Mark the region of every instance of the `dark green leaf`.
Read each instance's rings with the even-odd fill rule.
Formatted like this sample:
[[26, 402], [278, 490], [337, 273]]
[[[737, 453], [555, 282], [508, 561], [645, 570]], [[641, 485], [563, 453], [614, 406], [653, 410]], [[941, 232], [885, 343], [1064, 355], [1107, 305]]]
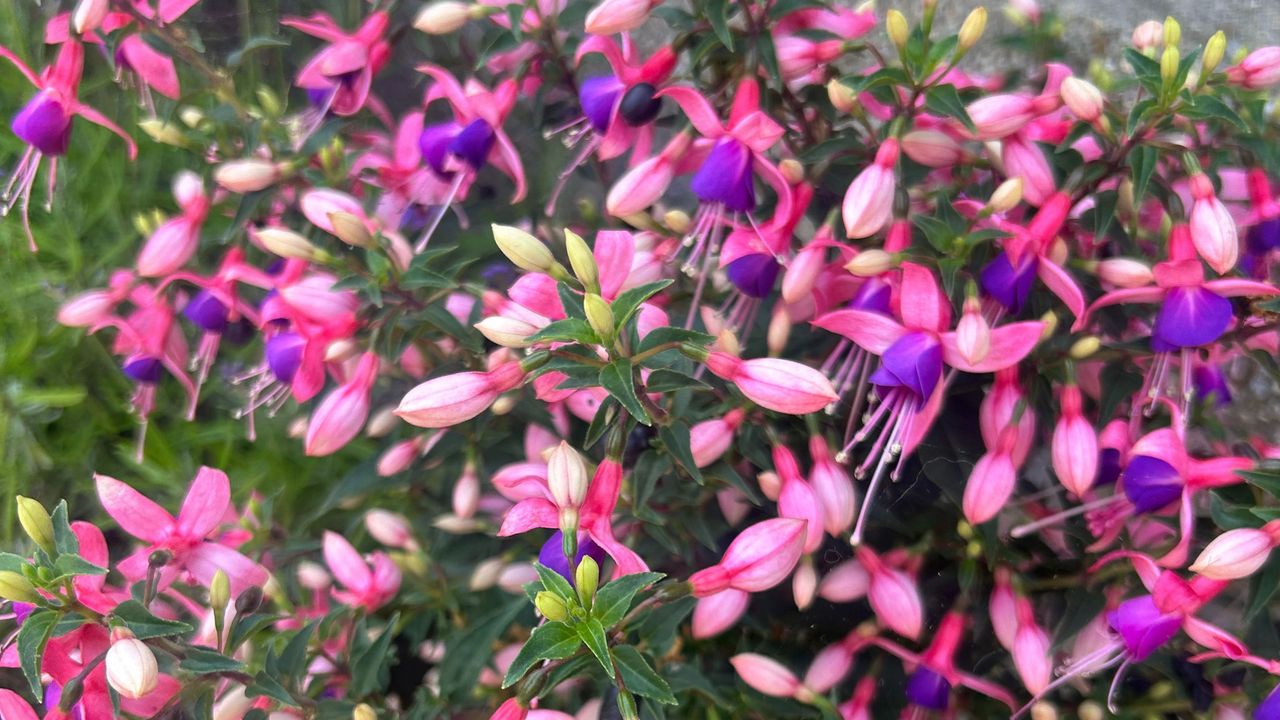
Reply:
[[659, 436], [665, 448], [682, 468], [696, 481], [700, 484], [704, 483], [703, 476], [692, 455], [690, 429], [686, 423], [677, 421], [677, 422], [659, 428]]
[[1261, 570], [1252, 577], [1250, 584], [1250, 602], [1244, 616], [1246, 620], [1250, 620], [1270, 604], [1271, 599], [1280, 587], [1280, 554], [1273, 554]]
[[313, 622], [306, 625], [293, 636], [280, 654], [278, 667], [283, 674], [291, 676], [301, 675], [305, 668], [307, 661], [307, 650], [311, 637], [315, 630], [317, 623]]
[[725, 48], [731, 51], [734, 49], [734, 41], [732, 33], [728, 26], [728, 16], [731, 5], [728, 0], [710, 0], [705, 5], [706, 18], [710, 23], [715, 34]]
[[926, 109], [936, 114], [958, 119], [970, 132], [975, 132], [976, 128], [968, 114], [965, 106], [954, 85], [944, 84], [933, 87], [926, 92]]
[[552, 322], [541, 330], [526, 339], [530, 344], [545, 342], [576, 342], [591, 345], [600, 343], [600, 339], [585, 319], [575, 318], [568, 318]]
[[276, 679], [263, 671], [254, 676], [254, 682], [245, 688], [245, 694], [247, 698], [262, 697], [269, 697], [291, 707], [298, 707], [297, 703], [287, 689]]
[[672, 284], [672, 280], [664, 279], [635, 287], [627, 290], [618, 295], [610, 306], [620, 333], [637, 311], [640, 305], [654, 295]]
[[510, 665], [504, 678], [502, 687], [507, 688], [519, 681], [534, 664], [544, 660], [557, 660], [566, 658], [574, 654], [582, 646], [582, 641], [576, 632], [564, 623], [551, 621], [535, 628]]
[[43, 697], [43, 687], [41, 681], [42, 658], [48, 641], [52, 636], [61, 614], [55, 611], [42, 610], [33, 613], [22, 623], [16, 638], [20, 666], [34, 694], [38, 697]]
[[539, 563], [533, 563], [545, 590], [554, 593], [562, 599], [575, 602], [576, 594], [571, 584], [557, 572]]
[[227, 56], [227, 65], [231, 68], [237, 68], [242, 64], [247, 56], [257, 50], [275, 47], [289, 47], [289, 41], [279, 38], [264, 36], [257, 36], [249, 39], [240, 49], [233, 52]]
[[21, 573], [23, 568], [29, 564], [27, 559], [15, 554], [6, 552], [0, 552], [0, 571], [14, 572]]
[[1128, 158], [1132, 176], [1133, 186], [1133, 194], [1135, 206], [1139, 206], [1145, 194], [1148, 184], [1157, 164], [1158, 156], [1158, 150], [1152, 146], [1142, 145], [1131, 152]]
[[1259, 526], [1258, 517], [1252, 513], [1248, 507], [1231, 504], [1224, 500], [1216, 491], [1210, 494], [1210, 514], [1215, 524], [1224, 530], [1229, 530], [1243, 528], [1255, 528]]
[[648, 377], [645, 386], [645, 392], [658, 393], [672, 392], [687, 389], [694, 390], [707, 390], [711, 387], [702, 381], [684, 373], [667, 368], [653, 370]]
[[189, 632], [195, 629], [189, 624], [184, 622], [164, 619], [154, 615], [137, 600], [128, 600], [118, 605], [112, 614], [140, 639], [144, 639], [177, 635]]
[[382, 632], [374, 642], [360, 654], [353, 656], [351, 661], [352, 675], [348, 691], [352, 697], [363, 697], [387, 685], [390, 663], [394, 656], [391, 646], [399, 616], [395, 615], [390, 619]]
[[582, 642], [590, 649], [611, 679], [615, 677], [615, 672], [610, 658], [608, 642], [604, 627], [598, 619], [592, 617], [580, 623], [576, 624], [574, 628]]
[[1273, 465], [1263, 465], [1252, 470], [1238, 471], [1237, 474], [1244, 478], [1249, 484], [1259, 488], [1276, 498], [1280, 498], [1280, 468]]
[[525, 597], [515, 597], [486, 614], [475, 619], [470, 626], [447, 638], [446, 643], [450, 649], [440, 665], [440, 681], [442, 692], [450, 694], [461, 692], [470, 694], [481, 670], [491, 657], [493, 644], [507, 629], [520, 613], [530, 607]]
[[703, 346], [709, 345], [715, 341], [714, 337], [706, 333], [674, 327], [667, 326], [654, 329], [643, 338], [636, 352], [643, 353], [659, 346], [674, 343], [683, 343], [687, 342], [694, 345]]
[[108, 572], [106, 568], [101, 567], [89, 562], [76, 554], [64, 553], [59, 555], [54, 564], [56, 574], [55, 579], [71, 576], [94, 575], [104, 575]]
[[608, 397], [597, 409], [584, 438], [583, 449], [587, 450], [594, 446], [608, 429], [619, 411], [619, 404], [614, 398]]
[[186, 655], [179, 664], [180, 669], [195, 674], [202, 674], [224, 672], [244, 672], [244, 665], [239, 661], [208, 648], [197, 646], [193, 646], [186, 649]]
[[613, 656], [627, 688], [634, 693], [668, 705], [677, 705], [677, 701], [668, 684], [650, 665], [643, 655], [632, 646], [625, 645], [613, 648]]
[[611, 628], [625, 616], [636, 593], [666, 576], [661, 573], [647, 572], [625, 575], [606, 584], [599, 591], [592, 605], [592, 615], [596, 617], [605, 628]]
[[1183, 109], [1182, 115], [1192, 119], [1220, 119], [1230, 123], [1241, 131], [1247, 131], [1248, 127], [1244, 120], [1218, 97], [1207, 95], [1197, 95], [1193, 106]]
[[79, 554], [79, 542], [70, 527], [66, 500], [61, 500], [51, 514], [53, 527], [55, 547], [58, 553]]
[[586, 316], [583, 304], [582, 296], [574, 291], [566, 284], [562, 282], [557, 284], [557, 292], [567, 318], [576, 318], [585, 320]]
[[632, 366], [629, 360], [625, 358], [620, 358], [600, 370], [600, 385], [614, 398], [638, 421], [649, 426], [652, 422], [640, 401], [635, 388]]

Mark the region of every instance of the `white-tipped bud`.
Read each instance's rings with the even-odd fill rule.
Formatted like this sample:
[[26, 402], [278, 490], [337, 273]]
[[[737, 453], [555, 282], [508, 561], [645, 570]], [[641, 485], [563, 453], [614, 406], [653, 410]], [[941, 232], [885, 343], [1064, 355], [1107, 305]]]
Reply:
[[556, 505], [562, 509], [580, 507], [585, 500], [590, 480], [586, 465], [581, 455], [563, 440], [552, 451], [548, 459], [547, 478], [549, 490]]
[[1153, 282], [1153, 274], [1151, 268], [1136, 259], [1117, 257], [1099, 261], [1096, 268], [1097, 275], [1102, 281], [1121, 288], [1134, 288], [1144, 286]]
[[556, 262], [550, 250], [534, 236], [517, 228], [494, 224], [492, 230], [495, 242], [502, 253], [514, 264], [521, 269], [530, 272], [546, 273], [550, 271]]
[[1069, 110], [1081, 120], [1091, 123], [1096, 121], [1101, 115], [1103, 109], [1104, 99], [1100, 90], [1090, 82], [1077, 76], [1069, 76], [1063, 80], [1060, 89], [1060, 97]]
[[835, 109], [842, 113], [850, 113], [857, 109], [859, 105], [857, 94], [852, 88], [837, 79], [832, 79], [826, 86], [829, 100]]
[[340, 211], [334, 211], [328, 216], [333, 228], [333, 234], [345, 243], [354, 247], [367, 248], [376, 248], [376, 241], [362, 219], [352, 213]]
[[268, 227], [256, 230], [253, 234], [261, 243], [265, 250], [280, 257], [313, 261], [324, 257], [325, 253], [302, 235], [289, 229], [278, 227]]
[[74, 33], [80, 35], [97, 30], [109, 12], [109, 0], [80, 0], [74, 8], [71, 18], [71, 26]]
[[296, 572], [299, 584], [304, 588], [313, 591], [325, 591], [332, 585], [332, 579], [327, 570], [318, 563], [303, 560], [298, 566]]
[[106, 676], [109, 685], [124, 698], [135, 700], [142, 698], [156, 688], [158, 680], [158, 666], [154, 654], [144, 642], [134, 637], [126, 637], [115, 641], [109, 649], [105, 660]]
[[505, 562], [500, 558], [495, 557], [486, 559], [478, 563], [473, 570], [468, 583], [469, 589], [473, 591], [485, 590], [494, 586], [497, 582], [500, 574], [505, 566]]
[[471, 8], [465, 3], [446, 0], [428, 3], [416, 14], [412, 27], [427, 34], [436, 35], [450, 34], [462, 28], [471, 17]]
[[851, 259], [844, 267], [852, 274], [861, 277], [870, 277], [879, 275], [895, 267], [898, 263], [893, 255], [883, 250], [872, 248], [860, 252]]
[[1010, 211], [1021, 202], [1023, 191], [1023, 179], [1019, 177], [1014, 177], [1006, 180], [1000, 184], [992, 194], [986, 207], [993, 213], [1004, 213]]
[[251, 158], [231, 161], [222, 164], [214, 171], [214, 180], [220, 186], [232, 192], [241, 193], [253, 192], [267, 188], [280, 180], [283, 174], [281, 169], [276, 163], [262, 159]]
[[374, 539], [385, 546], [401, 549], [407, 549], [414, 545], [413, 535], [411, 526], [407, 518], [400, 514], [382, 509], [372, 509], [365, 514], [365, 524], [368, 531]]
[[523, 348], [528, 346], [527, 338], [537, 332], [539, 327], [520, 319], [497, 315], [486, 318], [475, 324], [475, 328], [490, 341], [501, 346], [511, 348]]
[[396, 405], [389, 404], [373, 412], [365, 428], [366, 437], [379, 438], [384, 437], [397, 427], [402, 421], [395, 415]]

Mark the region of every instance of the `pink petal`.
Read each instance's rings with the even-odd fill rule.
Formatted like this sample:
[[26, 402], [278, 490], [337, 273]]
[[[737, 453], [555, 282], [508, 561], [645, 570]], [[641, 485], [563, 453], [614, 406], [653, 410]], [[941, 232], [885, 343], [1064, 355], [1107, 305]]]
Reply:
[[7, 60], [16, 67], [23, 76], [35, 87], [40, 88], [44, 86], [36, 73], [22, 60], [15, 54], [7, 48], [0, 46], [0, 58]]
[[530, 497], [519, 502], [509, 510], [504, 518], [498, 536], [504, 537], [523, 533], [536, 528], [557, 528], [559, 524], [559, 515], [558, 510], [552, 502], [544, 497]]
[[593, 541], [607, 552], [615, 563], [614, 579], [631, 574], [647, 572], [649, 568], [642, 558], [635, 552], [616, 538], [611, 525], [606, 519], [593, 524], [589, 534]]
[[38, 720], [38, 716], [28, 703], [19, 695], [12, 690], [0, 689], [0, 716], [6, 720]]
[[700, 134], [709, 138], [715, 138], [724, 134], [725, 130], [721, 123], [718, 115], [713, 107], [703, 95], [691, 87], [677, 85], [666, 88], [657, 94], [656, 98], [669, 97], [677, 103]]
[[159, 0], [158, 7], [158, 14], [163, 23], [171, 23], [178, 19], [201, 0]]
[[122, 138], [126, 143], [126, 147], [128, 159], [133, 160], [137, 158], [137, 147], [132, 138], [113, 122], [94, 108], [78, 102], [76, 108], [76, 113], [90, 122], [105, 128]]
[[1203, 287], [1223, 297], [1256, 296], [1272, 296], [1280, 294], [1280, 288], [1275, 287], [1268, 283], [1236, 278], [1224, 278], [1203, 283]]
[[418, 65], [417, 70], [431, 77], [436, 82], [430, 90], [440, 93], [452, 107], [460, 122], [471, 119], [475, 114], [471, 107], [471, 103], [466, 94], [453, 75], [443, 68], [430, 64]]
[[181, 93], [178, 75], [172, 58], [154, 49], [137, 35], [132, 35], [122, 40], [119, 49], [132, 69], [144, 83], [166, 97], [177, 100]]
[[160, 506], [125, 483], [105, 475], [95, 475], [96, 488], [101, 504], [108, 514], [127, 532], [137, 538], [155, 543], [163, 540], [174, 527], [174, 518]]
[[899, 315], [907, 328], [941, 332], [950, 325], [950, 306], [948, 300], [944, 297], [932, 272], [924, 266], [909, 262], [903, 262], [901, 285], [899, 289]]
[[201, 467], [196, 475], [180, 510], [177, 520], [177, 530], [186, 537], [192, 539], [202, 539], [208, 536], [226, 514], [230, 503], [230, 488], [228, 476], [222, 471], [207, 467]]
[[[268, 581], [268, 573], [262, 566], [238, 551], [214, 542], [204, 542], [197, 546], [186, 558], [186, 569], [204, 586], [208, 586], [217, 570], [221, 570], [227, 574], [233, 598], [252, 586], [260, 587]], [[334, 574], [338, 575], [335, 569]]]
[[1022, 321], [1008, 324], [992, 329], [990, 333], [990, 349], [985, 358], [977, 363], [970, 363], [965, 359], [958, 346], [957, 336], [955, 332], [944, 333], [940, 337], [943, 344], [945, 362], [955, 368], [972, 373], [987, 373], [1013, 366], [1027, 355], [1038, 344], [1044, 325], [1041, 321]]
[[[121, 709], [130, 715], [145, 718], [149, 718], [159, 713], [182, 688], [181, 684], [172, 676], [165, 674], [159, 674], [155, 688], [141, 698], [134, 700], [121, 697], [120, 701]], [[5, 715], [3, 720], [10, 720], [9, 716]]]
[[1056, 295], [1060, 298], [1076, 318], [1080, 318], [1086, 311], [1085, 301], [1081, 290], [1069, 273], [1062, 267], [1042, 257], [1037, 266], [1037, 275], [1046, 286]]
[[812, 321], [813, 325], [841, 335], [853, 341], [868, 352], [879, 355], [909, 331], [887, 315], [875, 312], [855, 309], [845, 309], [828, 313]]
[[371, 571], [363, 558], [344, 537], [331, 531], [326, 531], [323, 540], [323, 553], [326, 563], [333, 574], [347, 589], [361, 593], [371, 587], [373, 578]]
[[692, 633], [694, 638], [703, 639], [715, 636], [735, 625], [745, 612], [750, 601], [750, 593], [732, 589], [727, 589], [699, 599], [692, 616]]
[[597, 233], [593, 250], [593, 255], [597, 263], [602, 296], [606, 299], [615, 298], [631, 272], [635, 254], [635, 240], [631, 233], [623, 231], [602, 231]]
[[323, 13], [314, 13], [311, 18], [288, 17], [280, 21], [280, 25], [293, 28], [310, 35], [331, 42], [340, 40], [346, 37], [345, 33], [330, 17]]
[[1241, 641], [1221, 628], [1192, 616], [1188, 616], [1184, 621], [1183, 630], [1196, 642], [1203, 646], [1233, 659], [1242, 657], [1248, 654], [1248, 649]]
[[515, 184], [515, 190], [511, 199], [512, 204], [518, 203], [523, 200], [527, 192], [527, 183], [520, 155], [505, 132], [495, 125], [496, 141], [495, 149], [491, 153], [490, 161], [497, 167], [511, 178]]
[[1078, 315], [1075, 323], [1072, 328], [1073, 332], [1084, 328], [1094, 312], [1101, 308], [1121, 304], [1138, 303], [1145, 304], [1161, 302], [1166, 291], [1159, 287], [1153, 286], [1136, 288], [1122, 289], [1106, 293], [1089, 306], [1083, 314]]

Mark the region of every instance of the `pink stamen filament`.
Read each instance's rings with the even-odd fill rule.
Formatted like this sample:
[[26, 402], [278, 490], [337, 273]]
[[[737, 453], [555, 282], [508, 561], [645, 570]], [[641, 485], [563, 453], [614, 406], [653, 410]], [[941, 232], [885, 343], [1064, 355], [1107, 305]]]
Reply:
[[460, 171], [455, 173], [448, 192], [444, 201], [435, 214], [414, 249], [415, 253], [420, 253], [424, 251], [433, 234], [452, 204], [463, 183], [470, 173]]
[[1020, 538], [1038, 530], [1058, 524], [1065, 520], [1094, 510], [1103, 508], [1123, 500], [1125, 496], [1121, 494], [1116, 494], [1108, 497], [1097, 499], [1026, 524], [1015, 527], [1010, 532], [1011, 537]]

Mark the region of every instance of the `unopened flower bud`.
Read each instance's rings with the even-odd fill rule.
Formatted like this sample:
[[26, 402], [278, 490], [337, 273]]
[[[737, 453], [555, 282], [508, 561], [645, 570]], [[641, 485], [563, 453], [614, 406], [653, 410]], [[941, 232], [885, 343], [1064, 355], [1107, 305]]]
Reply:
[[1167, 16], [1163, 26], [1163, 41], [1166, 47], [1175, 47], [1180, 44], [1181, 34], [1180, 24], [1171, 16]]
[[365, 514], [365, 525], [371, 537], [385, 546], [401, 549], [409, 549], [414, 543], [412, 529], [408, 519], [401, 514], [381, 509], [372, 509]]
[[585, 608], [590, 609], [594, 597], [599, 583], [599, 564], [589, 555], [585, 555], [578, 564], [575, 575], [575, 587], [580, 601]]
[[142, 130], [154, 141], [163, 144], [178, 147], [183, 147], [188, 143], [185, 134], [176, 126], [157, 118], [148, 118], [138, 122], [138, 127]]
[[518, 398], [511, 394], [504, 394], [495, 400], [490, 409], [491, 414], [498, 416], [509, 414], [515, 407], [518, 403]]
[[1050, 338], [1055, 334], [1058, 327], [1059, 321], [1057, 314], [1054, 311], [1048, 310], [1040, 317], [1040, 321], [1043, 325], [1040, 342], [1044, 342]]
[[838, 79], [833, 79], [826, 84], [829, 101], [837, 111], [848, 114], [853, 112], [858, 106], [857, 93], [851, 88]]
[[1219, 30], [1210, 37], [1205, 46], [1202, 61], [1202, 76], [1207, 76], [1215, 70], [1221, 62], [1225, 54], [1227, 42], [1226, 37], [1223, 31]]
[[270, 227], [257, 230], [254, 234], [268, 252], [287, 259], [298, 259], [308, 261], [313, 261], [322, 257], [326, 254], [302, 235], [289, 229], [278, 227]]
[[569, 619], [568, 609], [563, 599], [551, 592], [543, 590], [537, 593], [534, 602], [535, 606], [540, 614], [550, 621], [563, 622]]
[[282, 176], [280, 166], [268, 160], [251, 158], [223, 163], [214, 172], [214, 180], [220, 186], [232, 192], [247, 193], [264, 189], [279, 181]]
[[895, 9], [891, 9], [886, 13], [885, 22], [885, 27], [887, 35], [893, 44], [901, 51], [905, 46], [908, 40], [909, 34], [909, 28], [907, 20], [901, 12]]
[[365, 428], [365, 432], [368, 437], [375, 438], [385, 437], [402, 421], [394, 414], [396, 407], [393, 405], [386, 405], [372, 414]]
[[19, 573], [10, 571], [0, 571], [0, 599], [8, 600], [13, 602], [34, 603], [40, 599], [33, 585], [26, 577]]
[[582, 237], [570, 230], [566, 229], [565, 234], [566, 253], [575, 276], [584, 286], [588, 292], [599, 293], [599, 272], [597, 263], [591, 249]]
[[1076, 76], [1071, 76], [1064, 79], [1060, 87], [1060, 97], [1071, 112], [1083, 121], [1091, 123], [1097, 120], [1102, 112], [1104, 100], [1100, 90], [1090, 82]]
[[844, 266], [850, 273], [859, 277], [870, 277], [879, 275], [897, 266], [897, 261], [893, 255], [882, 250], [873, 248], [859, 252]]
[[1081, 703], [1077, 708], [1077, 713], [1080, 720], [1104, 720], [1107, 715], [1100, 704], [1091, 700], [1088, 700]]
[[1133, 46], [1153, 57], [1153, 51], [1163, 42], [1163, 26], [1159, 21], [1149, 20], [1137, 26], [1132, 34], [1131, 39]]
[[263, 602], [264, 596], [263, 590], [259, 587], [255, 586], [249, 586], [236, 598], [235, 605], [237, 616], [243, 616], [251, 614], [257, 611], [261, 606]]
[[547, 477], [548, 487], [555, 503], [560, 509], [580, 507], [585, 500], [590, 480], [586, 465], [581, 455], [562, 440], [551, 452], [547, 462]]
[[1161, 77], [1166, 86], [1170, 86], [1176, 78], [1181, 57], [1178, 48], [1171, 46], [1166, 46], [1161, 56], [1160, 65]]
[[149, 568], [156, 569], [162, 568], [169, 564], [173, 558], [173, 554], [170, 550], [161, 550], [152, 551], [148, 557], [148, 564]]
[[517, 228], [494, 224], [492, 230], [495, 242], [502, 253], [514, 264], [521, 269], [528, 272], [549, 273], [556, 264], [554, 257], [548, 248], [534, 236]]
[[987, 22], [988, 14], [986, 8], [981, 6], [971, 11], [962, 25], [958, 35], [957, 49], [959, 54], [966, 52], [974, 46], [984, 33]]
[[468, 584], [469, 590], [478, 591], [489, 589], [497, 583], [499, 576], [505, 566], [505, 562], [501, 558], [495, 557], [486, 559], [476, 564], [469, 579]]
[[105, 661], [106, 677], [109, 685], [124, 698], [135, 700], [142, 698], [156, 688], [158, 680], [158, 667], [154, 654], [144, 642], [133, 637], [116, 640], [108, 650]]
[[1045, 701], [1039, 701], [1032, 705], [1030, 712], [1030, 716], [1031, 720], [1058, 720], [1058, 713], [1056, 708], [1051, 704]]
[[102, 24], [108, 13], [110, 4], [109, 0], [81, 0], [76, 4], [71, 17], [71, 28], [75, 34], [80, 35], [97, 30]]
[[663, 224], [675, 234], [683, 235], [689, 230], [691, 223], [691, 219], [686, 212], [679, 210], [673, 210], [666, 212], [663, 216]]
[[1101, 340], [1096, 336], [1092, 335], [1088, 335], [1076, 341], [1071, 347], [1069, 351], [1070, 357], [1076, 360], [1083, 360], [1091, 356], [1101, 348]]
[[537, 332], [539, 328], [521, 319], [502, 316], [491, 316], [475, 324], [474, 327], [493, 343], [507, 348], [523, 348], [529, 345], [527, 338]]
[[214, 574], [210, 582], [209, 601], [211, 609], [219, 616], [225, 613], [230, 601], [230, 589], [229, 578], [225, 571], [219, 568]]
[[178, 116], [181, 121], [190, 128], [194, 129], [200, 125], [205, 119], [204, 113], [200, 109], [193, 106], [184, 106], [178, 111]]
[[470, 18], [470, 9], [466, 3], [447, 0], [428, 3], [418, 12], [413, 22], [413, 27], [424, 33], [434, 35], [442, 35], [452, 33], [462, 28]]
[[992, 213], [1003, 213], [1008, 212], [1018, 205], [1022, 198], [1023, 192], [1023, 177], [1012, 177], [1001, 183], [992, 194], [986, 206]]
[[791, 158], [787, 158], [778, 163], [778, 169], [788, 184], [792, 185], [796, 185], [804, 180], [804, 169], [800, 162]]
[[33, 499], [18, 495], [16, 499], [19, 523], [28, 536], [41, 548], [52, 557], [55, 553], [54, 531], [50, 515], [41, 503]]
[[340, 211], [331, 212], [328, 216], [333, 229], [333, 234], [345, 243], [354, 247], [367, 248], [373, 248], [377, 245], [373, 236], [363, 221], [352, 213]]
[[356, 705], [352, 712], [352, 720], [377, 720], [377, 712], [373, 707], [366, 703], [361, 703]]
[[1135, 288], [1150, 284], [1153, 280], [1152, 270], [1145, 264], [1137, 260], [1121, 257], [1115, 257], [1099, 261], [1096, 268], [1097, 275], [1102, 281], [1121, 288]]
[[617, 330], [610, 305], [599, 295], [588, 291], [583, 298], [584, 309], [588, 322], [592, 328], [605, 343], [610, 343]]

